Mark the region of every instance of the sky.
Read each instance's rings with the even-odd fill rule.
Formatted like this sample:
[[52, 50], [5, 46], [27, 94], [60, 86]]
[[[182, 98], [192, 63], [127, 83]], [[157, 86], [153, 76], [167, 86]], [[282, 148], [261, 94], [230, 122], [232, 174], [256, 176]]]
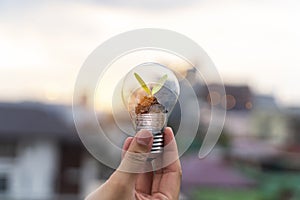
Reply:
[[122, 0], [84, 1], [10, 1], [0, 1], [0, 101], [16, 101], [29, 100], [59, 103], [71, 103], [74, 84], [78, 71], [89, 54], [103, 42], [111, 37], [123, 32], [139, 28], [158, 28], [169, 29], [185, 35], [199, 44], [208, 54], [215, 64], [225, 83], [232, 84], [248, 84], [255, 92], [275, 96], [279, 104], [300, 106], [300, 80], [297, 72], [300, 65], [300, 41], [299, 37], [300, 31], [299, 21], [300, 17], [300, 2], [295, 0], [197, 0], [175, 1], [167, 0], [162, 3], [158, 0], [150, 1], [134, 0], [125, 4]]

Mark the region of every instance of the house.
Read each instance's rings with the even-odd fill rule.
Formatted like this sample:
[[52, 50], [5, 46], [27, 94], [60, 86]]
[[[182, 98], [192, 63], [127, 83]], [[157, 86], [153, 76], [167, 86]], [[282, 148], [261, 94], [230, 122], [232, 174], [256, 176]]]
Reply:
[[[82, 199], [85, 194], [90, 190], [93, 184], [100, 184], [99, 180], [108, 175], [110, 171], [89, 155], [83, 146], [76, 132], [72, 116], [72, 110], [70, 106], [42, 104], [40, 103], [24, 102], [22, 103], [0, 103], [0, 199], [28, 199], [32, 200], [51, 199]], [[105, 176], [105, 172], [108, 172]]]
[[238, 86], [230, 85], [224, 85], [224, 87], [226, 94], [221, 94], [222, 88], [221, 84], [209, 84], [210, 92], [207, 86], [203, 86], [198, 90], [200, 91], [199, 95], [199, 99], [202, 103], [202, 108], [206, 108], [210, 110], [213, 105], [217, 110], [219, 109], [226, 110], [226, 115], [224, 127], [225, 132], [229, 133], [233, 137], [243, 137], [251, 134], [250, 131], [249, 126], [251, 119], [250, 113], [253, 108], [253, 95], [249, 87], [245, 85], [236, 85]]
[[284, 108], [278, 106], [273, 96], [267, 95], [254, 95], [254, 104], [253, 109], [251, 115], [251, 130], [254, 136], [263, 140], [268, 141], [276, 145], [282, 145], [287, 142], [286, 139], [288, 135], [289, 131], [287, 124], [286, 114], [283, 112]]

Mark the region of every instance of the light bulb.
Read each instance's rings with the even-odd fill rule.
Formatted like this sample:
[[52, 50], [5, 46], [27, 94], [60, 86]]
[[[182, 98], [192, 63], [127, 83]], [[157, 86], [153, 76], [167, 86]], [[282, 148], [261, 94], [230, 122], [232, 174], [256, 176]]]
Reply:
[[154, 158], [163, 152], [164, 143], [163, 138], [163, 130], [167, 123], [168, 117], [172, 111], [177, 101], [180, 92], [178, 80], [173, 72], [169, 69], [161, 64], [149, 62], [138, 65], [128, 72], [124, 79], [122, 87], [122, 96], [124, 104], [128, 111], [135, 130], [137, 132], [142, 129], [149, 130], [153, 135], [153, 144], [151, 150], [150, 158]]

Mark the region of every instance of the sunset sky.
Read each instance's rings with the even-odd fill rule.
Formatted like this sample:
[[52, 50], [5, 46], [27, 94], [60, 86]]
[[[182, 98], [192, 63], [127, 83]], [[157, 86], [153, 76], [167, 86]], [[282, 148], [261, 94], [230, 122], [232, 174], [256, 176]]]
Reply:
[[214, 62], [225, 82], [232, 84], [248, 84], [255, 92], [274, 95], [280, 104], [291, 105], [300, 105], [300, 80], [298, 70], [300, 66], [300, 41], [299, 37], [300, 31], [299, 21], [300, 17], [300, 2], [296, 0], [263, 0], [259, 1], [247, 0], [200, 0], [174, 1], [168, 0], [161, 4], [159, 0], [149, 1], [132, 0], [129, 5], [125, 5], [122, 0], [84, 1], [37, 1], [8, 1], [0, 1], [0, 101], [12, 101], [33, 100], [60, 103], [71, 103], [74, 82], [77, 74], [83, 62], [94, 49], [104, 41], [113, 36], [126, 31], [139, 28], [160, 28], [169, 29], [183, 34], [195, 41], [207, 52]]

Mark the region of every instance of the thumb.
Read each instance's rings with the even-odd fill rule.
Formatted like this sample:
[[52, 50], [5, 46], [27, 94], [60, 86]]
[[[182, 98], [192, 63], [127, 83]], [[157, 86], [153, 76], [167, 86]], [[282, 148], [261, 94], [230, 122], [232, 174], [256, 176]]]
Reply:
[[131, 143], [128, 149], [129, 152], [136, 153], [148, 153], [151, 149], [153, 141], [153, 137], [151, 132], [147, 130], [142, 129], [135, 135], [134, 139]]
[[152, 146], [153, 140], [153, 138], [152, 133], [147, 130], [140, 130], [133, 139], [129, 147], [127, 152], [126, 152], [122, 161], [116, 172], [113, 175], [114, 179], [122, 180], [126, 180], [128, 184], [129, 181], [135, 182], [136, 179], [138, 174], [144, 172], [148, 169], [144, 169], [149, 165], [146, 165], [147, 159]]
[[153, 141], [153, 138], [152, 133], [147, 130], [140, 130], [133, 139], [133, 140], [130, 145], [127, 152], [126, 152], [124, 157], [118, 169], [120, 171], [132, 173], [140, 173], [144, 172], [143, 168], [147, 159], [149, 153], [151, 149]]

